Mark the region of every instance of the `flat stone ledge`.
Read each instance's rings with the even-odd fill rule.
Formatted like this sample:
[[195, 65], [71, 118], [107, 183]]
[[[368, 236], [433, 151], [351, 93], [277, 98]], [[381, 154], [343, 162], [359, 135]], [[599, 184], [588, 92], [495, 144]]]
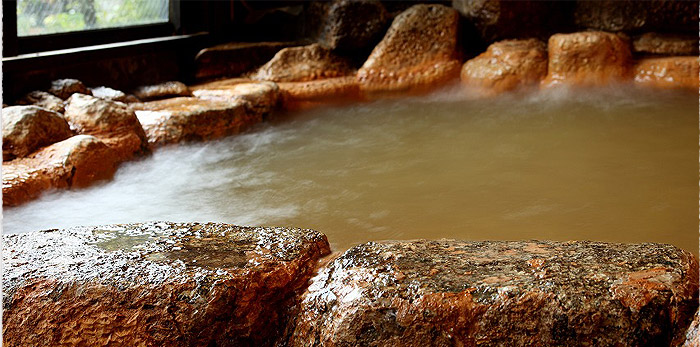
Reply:
[[314, 278], [301, 304], [297, 318], [288, 328], [290, 346], [335, 346], [344, 345], [411, 346], [493, 345], [504, 346], [667, 346], [682, 343], [686, 329], [698, 305], [698, 262], [690, 253], [669, 245], [653, 244], [615, 244], [596, 242], [502, 241], [471, 242], [450, 240], [431, 240], [371, 242], [354, 247], [332, 261]]
[[295, 229], [241, 227], [224, 224], [214, 224], [153, 222], [149, 223], [74, 228], [4, 236], [5, 248], [3, 253], [5, 272], [3, 278], [3, 339], [6, 346], [104, 345], [108, 344], [142, 346], [228, 346], [269, 345], [275, 340], [279, 325], [286, 319], [286, 306], [293, 302], [296, 291], [305, 286], [319, 258], [330, 253], [325, 235], [311, 230]]

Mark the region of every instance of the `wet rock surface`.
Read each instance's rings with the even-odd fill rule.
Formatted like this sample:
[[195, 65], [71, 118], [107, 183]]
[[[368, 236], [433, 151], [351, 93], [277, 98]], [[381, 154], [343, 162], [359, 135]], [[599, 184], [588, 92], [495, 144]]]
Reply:
[[354, 101], [362, 99], [359, 84], [355, 76], [347, 76], [345, 77], [333, 78], [314, 81], [302, 82], [281, 82], [278, 84], [281, 92], [281, 103], [285, 109], [298, 109], [313, 106], [327, 104], [335, 102]]
[[254, 43], [244, 42], [233, 42], [202, 49], [195, 58], [196, 69], [195, 76], [198, 80], [217, 77], [228, 77], [237, 76], [256, 68], [266, 63], [281, 49], [296, 45], [292, 42], [258, 42]]
[[511, 40], [501, 41], [490, 45], [486, 52], [468, 61], [462, 66], [461, 79], [465, 85], [480, 87], [489, 92], [497, 93], [512, 90], [524, 86], [538, 84], [545, 76], [547, 72], [547, 49], [544, 42], [534, 39], [527, 40]]
[[94, 182], [111, 178], [116, 170], [118, 162], [118, 157], [115, 151], [93, 136], [85, 135], [77, 135], [43, 148], [27, 157], [17, 159], [3, 163], [2, 183], [3, 191], [3, 206], [15, 206], [39, 196], [42, 192], [51, 189], [89, 186]]
[[20, 99], [15, 103], [18, 105], [33, 105], [47, 109], [56, 112], [63, 113], [64, 109], [64, 105], [63, 100], [54, 95], [47, 92], [41, 91], [32, 91]]
[[93, 96], [96, 97], [107, 100], [123, 102], [127, 102], [127, 96], [124, 92], [104, 86], [93, 88], [90, 89]]
[[675, 57], [653, 58], [642, 59], [638, 61], [634, 68], [634, 79], [637, 84], [654, 87], [667, 88], [682, 88], [690, 90], [697, 90], [699, 86], [700, 63], [697, 56], [688, 56], [684, 57]]
[[146, 154], [149, 150], [146, 135], [136, 115], [124, 103], [107, 100], [83, 94], [73, 94], [66, 102], [64, 117], [78, 133], [92, 135], [98, 138], [110, 147], [114, 149], [120, 161], [128, 160], [137, 155]]
[[350, 52], [357, 50], [362, 51], [369, 51], [381, 38], [388, 26], [389, 15], [380, 1], [376, 0], [339, 0], [332, 3], [329, 8], [322, 34], [321, 41], [324, 46], [336, 50]]
[[315, 231], [298, 229], [240, 227], [223, 224], [173, 223], [153, 223], [74, 228], [5, 236], [3, 289], [3, 339], [6, 346], [106, 345], [153, 346], [246, 346], [271, 345], [286, 317], [287, 307], [295, 301], [295, 292], [305, 287], [318, 259], [330, 252], [325, 236]]
[[698, 55], [698, 40], [697, 36], [689, 35], [680, 35], [656, 33], [646, 33], [641, 35], [633, 40], [633, 51], [640, 53], [648, 53], [652, 54], [684, 56], [685, 55]]
[[686, 333], [685, 340], [683, 347], [700, 347], [700, 310], [696, 311], [695, 315], [691, 324]]
[[382, 40], [374, 49], [365, 63], [358, 71], [357, 75], [362, 91], [369, 93], [401, 91], [430, 88], [458, 77], [461, 65], [457, 41], [459, 16], [456, 10], [440, 5], [426, 5], [422, 4], [413, 6], [396, 17]]
[[280, 95], [279, 88], [276, 83], [267, 81], [256, 81], [240, 78], [233, 78], [192, 86], [191, 89], [194, 96], [206, 100], [216, 100], [223, 101], [240, 100], [247, 101], [250, 109], [264, 116], [268, 115], [276, 109]]
[[352, 75], [354, 71], [349, 60], [335, 54], [330, 50], [318, 44], [313, 44], [306, 46], [285, 48], [279, 51], [272, 59], [257, 70], [251, 77], [256, 80], [262, 80], [278, 82], [285, 82], [306, 81]]
[[90, 95], [90, 90], [80, 81], [76, 79], [59, 79], [51, 82], [51, 86], [48, 92], [54, 95], [63, 100], [67, 99], [75, 93], [78, 93]]
[[605, 0], [601, 1], [575, 1], [574, 20], [580, 27], [614, 32], [619, 31], [633, 32], [644, 30], [648, 31], [685, 32], [696, 35], [698, 28], [698, 2], [692, 1], [659, 0], [647, 1], [620, 0]]
[[500, 241], [469, 242], [450, 240], [429, 240], [372, 242], [354, 247], [329, 263], [314, 278], [298, 309], [297, 319], [288, 326], [289, 346], [322, 346], [358, 345], [389, 346], [403, 345], [420, 346], [485, 345], [492, 346], [665, 346], [681, 343], [688, 325], [698, 305], [698, 262], [691, 254], [669, 245], [653, 244], [614, 244], [595, 242]]
[[549, 59], [548, 64], [548, 74], [544, 83], [550, 85], [563, 83], [572, 85], [595, 86], [600, 86], [619, 81], [623, 81], [631, 77], [631, 59], [630, 44], [625, 37], [611, 33], [591, 31], [568, 34], [556, 34], [550, 37], [548, 44]]
[[238, 133], [253, 125], [262, 121], [262, 114], [252, 111], [247, 101], [238, 99], [228, 100], [207, 100], [194, 97], [181, 97], [148, 102], [131, 104], [130, 108], [134, 110], [146, 133], [149, 143], [156, 146], [187, 141], [195, 141], [208, 140]]
[[191, 95], [188, 87], [184, 83], [177, 81], [169, 81], [158, 84], [145, 86], [142, 86], [133, 91], [135, 97], [142, 101], [147, 101], [179, 96], [189, 96]]
[[37, 106], [11, 106], [2, 109], [2, 134], [3, 160], [10, 160], [16, 157], [24, 157], [40, 148], [65, 139], [74, 135], [73, 134], [67, 122], [60, 114]]

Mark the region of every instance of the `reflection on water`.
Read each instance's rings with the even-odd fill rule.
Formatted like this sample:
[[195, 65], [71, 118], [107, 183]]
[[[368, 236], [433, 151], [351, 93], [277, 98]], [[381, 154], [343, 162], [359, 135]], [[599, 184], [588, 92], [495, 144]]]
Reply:
[[265, 124], [250, 133], [213, 142], [161, 149], [149, 158], [122, 166], [114, 181], [90, 189], [46, 194], [41, 200], [4, 211], [4, 232], [14, 232], [70, 226], [160, 220], [183, 221], [214, 221], [248, 225], [274, 225], [312, 228], [326, 233], [336, 251], [367, 240], [429, 238], [489, 239], [589, 239], [606, 241], [671, 243], [698, 253], [698, 102], [695, 94], [636, 90], [626, 87], [585, 92], [560, 90], [479, 100], [454, 90], [423, 97], [307, 111], [273, 124]]

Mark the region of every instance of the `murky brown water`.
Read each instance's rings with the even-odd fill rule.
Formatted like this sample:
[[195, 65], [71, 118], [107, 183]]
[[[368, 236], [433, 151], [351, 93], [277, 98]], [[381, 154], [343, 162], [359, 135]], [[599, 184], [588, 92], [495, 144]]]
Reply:
[[248, 134], [218, 141], [159, 150], [151, 158], [122, 167], [114, 181], [95, 188], [51, 194], [24, 206], [4, 210], [5, 233], [69, 226], [161, 220], [186, 221], [216, 221], [247, 225], [273, 225], [306, 227], [325, 232], [336, 251], [368, 240], [425, 238], [594, 240], [628, 242], [664, 242], [698, 253], [698, 98], [694, 93], [639, 91], [627, 86], [589, 92], [560, 90], [479, 100], [451, 91], [429, 96], [307, 111], [261, 127]]

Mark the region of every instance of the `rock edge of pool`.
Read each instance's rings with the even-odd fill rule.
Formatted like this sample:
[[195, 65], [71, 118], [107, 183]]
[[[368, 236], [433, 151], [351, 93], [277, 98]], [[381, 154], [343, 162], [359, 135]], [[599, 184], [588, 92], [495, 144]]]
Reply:
[[325, 234], [307, 229], [244, 227], [225, 224], [152, 222], [139, 224], [107, 225], [4, 235], [3, 338], [6, 346], [105, 345], [331, 346], [340, 345], [511, 345], [678, 346], [697, 338], [697, 328], [688, 329], [698, 306], [698, 261], [691, 253], [667, 244], [626, 244], [585, 241], [489, 241], [425, 240], [369, 242], [332, 256]]

